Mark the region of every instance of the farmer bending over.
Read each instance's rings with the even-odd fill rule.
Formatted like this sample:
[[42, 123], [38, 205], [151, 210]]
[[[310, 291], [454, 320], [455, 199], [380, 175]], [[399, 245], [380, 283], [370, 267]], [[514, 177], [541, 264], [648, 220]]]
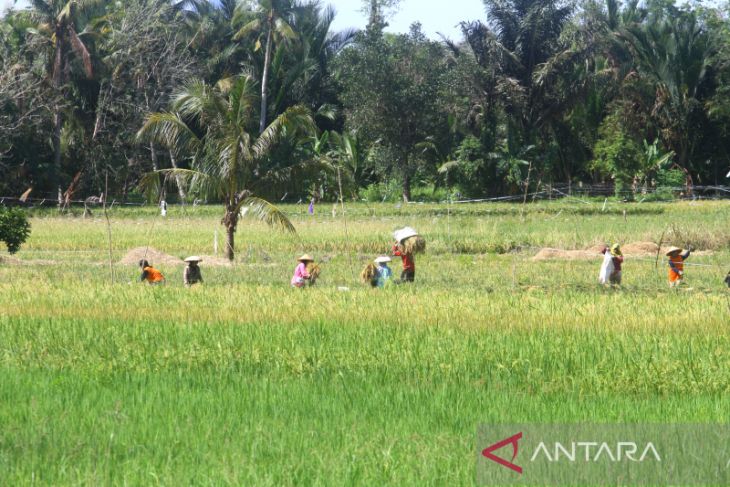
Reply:
[[156, 285], [165, 283], [165, 279], [162, 273], [158, 270], [152, 267], [147, 260], [143, 259], [139, 261], [139, 267], [142, 268], [142, 273], [140, 277], [140, 281], [142, 282], [146, 281], [150, 284]]
[[376, 258], [374, 262], [378, 265], [377, 270], [377, 274], [375, 277], [375, 287], [382, 288], [386, 286], [390, 281], [392, 277], [392, 271], [388, 265], [391, 260], [391, 258], [387, 256], [381, 256]]
[[314, 260], [309, 254], [305, 254], [297, 259], [299, 263], [296, 267], [291, 282], [291, 287], [302, 288], [305, 286], [307, 280], [311, 280], [311, 276], [307, 270], [307, 264], [314, 261]]

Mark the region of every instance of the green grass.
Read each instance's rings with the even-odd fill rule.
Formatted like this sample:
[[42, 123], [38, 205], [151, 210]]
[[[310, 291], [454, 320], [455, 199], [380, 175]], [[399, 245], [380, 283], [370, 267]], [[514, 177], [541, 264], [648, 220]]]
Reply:
[[[137, 284], [135, 267], [115, 265], [115, 284], [110, 284], [105, 221], [38, 213], [33, 219], [33, 236], [17, 257], [22, 263], [0, 265], [0, 482], [7, 485], [468, 485], [475, 483], [476, 425], [491, 422], [730, 422], [730, 296], [721, 279], [730, 267], [728, 203], [625, 206], [612, 203], [604, 213], [601, 202], [590, 202], [593, 212], [578, 211], [584, 203], [551, 202], [532, 206], [486, 205], [463, 207], [451, 217], [440, 212], [444, 205], [351, 207], [346, 228], [340, 215], [305, 216], [298, 207], [286, 207], [298, 225], [299, 237], [281, 236], [256, 223], [244, 222], [238, 233], [239, 253], [234, 267], [202, 266], [206, 284], [189, 290], [182, 286], [182, 266], [162, 267], [170, 282], [162, 288]], [[601, 289], [596, 283], [599, 261], [531, 261], [537, 246], [583, 248], [605, 240], [657, 240], [664, 232], [666, 243], [689, 244], [714, 252], [687, 261], [708, 267], [688, 267], [686, 289], [668, 290], [663, 267], [655, 268], [653, 258], [626, 260], [623, 289]], [[173, 255], [211, 254], [214, 229], [220, 228], [218, 208], [172, 209], [167, 220], [155, 218], [152, 209], [112, 210], [115, 262], [130, 248], [149, 245]], [[387, 249], [392, 229], [410, 223], [427, 235], [430, 252], [418, 258], [417, 284], [376, 291], [359, 285], [356, 275], [366, 260]], [[296, 254], [305, 250], [324, 260], [322, 279], [316, 288], [299, 291], [287, 287]]]

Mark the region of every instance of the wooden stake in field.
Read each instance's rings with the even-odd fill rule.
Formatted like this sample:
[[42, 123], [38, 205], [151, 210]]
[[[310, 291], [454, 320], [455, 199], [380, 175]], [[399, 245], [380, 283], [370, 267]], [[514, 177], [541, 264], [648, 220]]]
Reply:
[[105, 191], [103, 199], [103, 209], [105, 217], [107, 223], [107, 227], [109, 250], [109, 263], [110, 275], [112, 286], [115, 280], [113, 265], [112, 248], [112, 235], [110, 222], [108, 214], [107, 209], [106, 203], [108, 195], [108, 170], [105, 176]]

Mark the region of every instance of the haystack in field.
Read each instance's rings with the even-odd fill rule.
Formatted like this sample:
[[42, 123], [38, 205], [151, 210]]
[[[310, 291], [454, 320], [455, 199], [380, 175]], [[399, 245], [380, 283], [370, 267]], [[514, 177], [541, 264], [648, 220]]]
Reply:
[[361, 281], [366, 284], [372, 285], [373, 280], [375, 279], [378, 273], [377, 266], [371, 262], [364, 267], [360, 274]]
[[587, 260], [602, 258], [602, 254], [588, 250], [568, 250], [549, 248], [542, 248], [536, 255], [532, 257], [532, 261], [557, 260]]

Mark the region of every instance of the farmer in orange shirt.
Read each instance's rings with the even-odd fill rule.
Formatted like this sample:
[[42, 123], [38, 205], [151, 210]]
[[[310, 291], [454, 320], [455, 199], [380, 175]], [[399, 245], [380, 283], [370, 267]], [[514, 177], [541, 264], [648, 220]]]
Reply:
[[161, 272], [150, 265], [148, 261], [143, 259], [139, 261], [139, 265], [142, 269], [142, 273], [140, 277], [140, 281], [146, 281], [150, 284], [159, 285], [157, 284], [162, 284], [165, 282], [165, 278]]
[[676, 247], [671, 247], [666, 253], [669, 265], [668, 274], [669, 284], [671, 288], [677, 286], [682, 282], [684, 273], [683, 268], [683, 263], [690, 255], [691, 251], [691, 247], [683, 253], [683, 249]]

